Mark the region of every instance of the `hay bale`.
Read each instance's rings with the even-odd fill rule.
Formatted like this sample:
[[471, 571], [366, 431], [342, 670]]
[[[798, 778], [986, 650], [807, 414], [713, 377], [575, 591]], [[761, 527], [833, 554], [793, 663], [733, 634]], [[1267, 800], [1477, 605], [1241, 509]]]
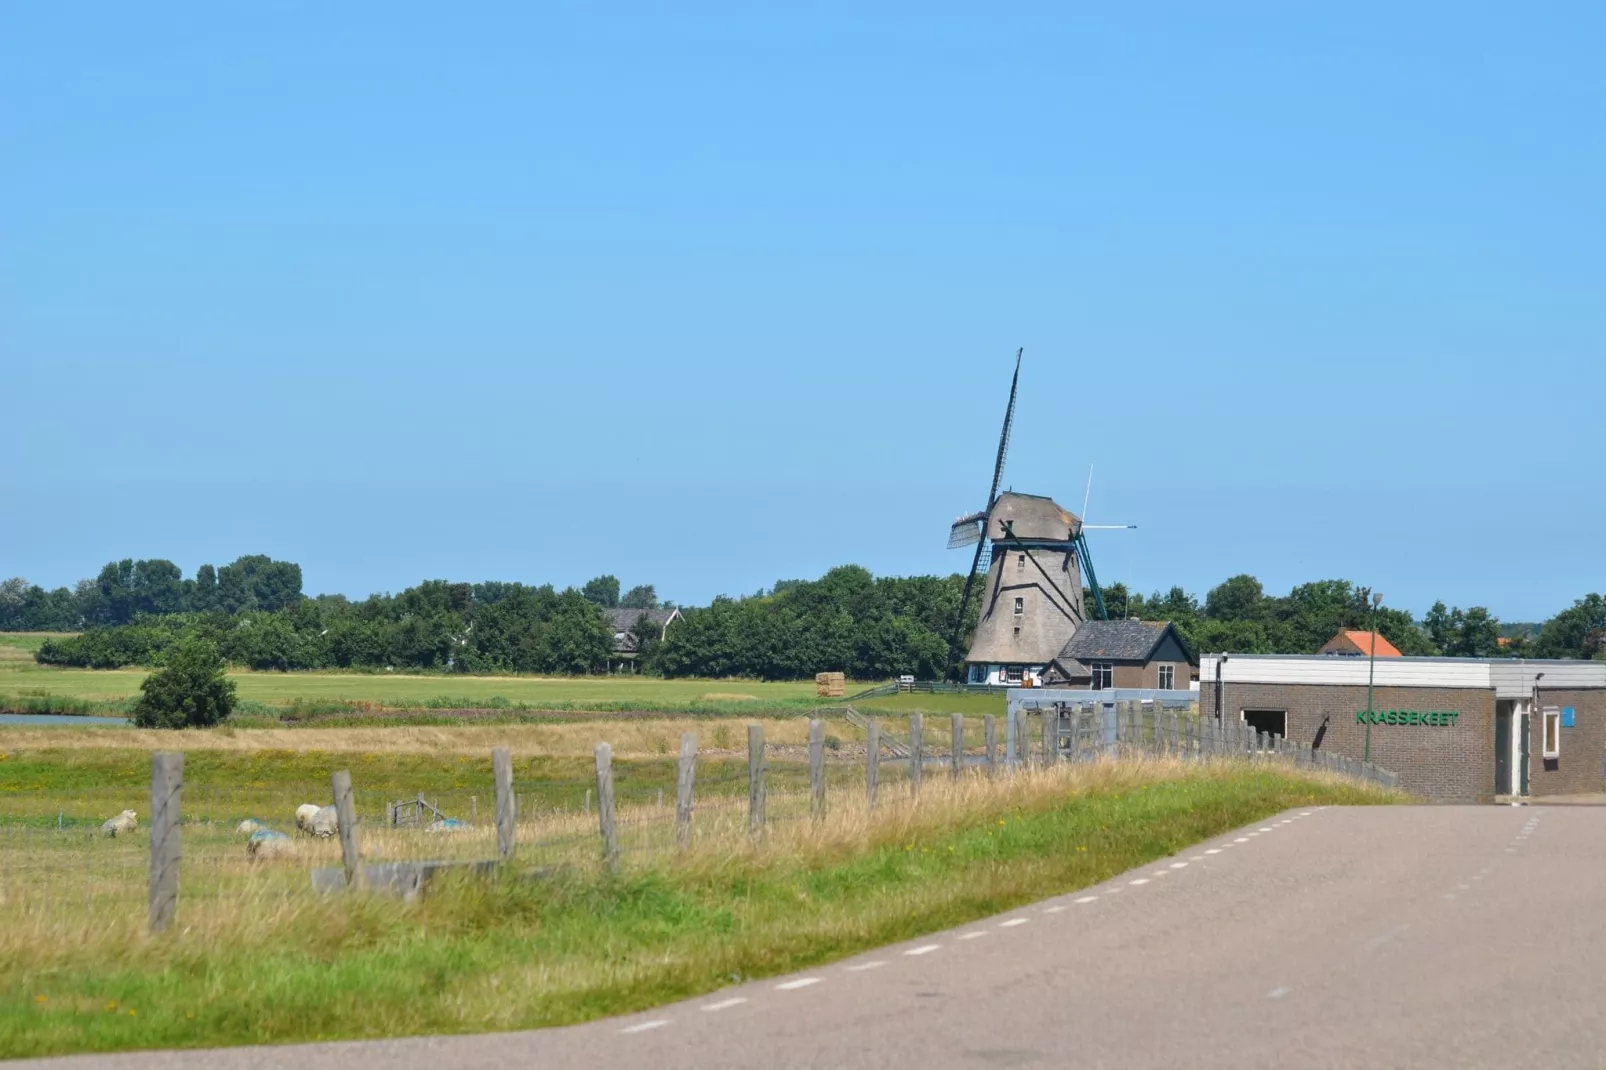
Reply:
[[845, 674], [841, 672], [823, 672], [816, 675], [817, 697], [828, 698], [838, 698], [845, 697]]

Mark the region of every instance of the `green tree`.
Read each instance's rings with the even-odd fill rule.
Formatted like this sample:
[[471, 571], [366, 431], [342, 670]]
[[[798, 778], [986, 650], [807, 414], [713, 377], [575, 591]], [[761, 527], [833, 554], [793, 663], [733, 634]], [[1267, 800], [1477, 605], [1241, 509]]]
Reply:
[[214, 644], [194, 638], [183, 640], [169, 652], [166, 666], [148, 676], [141, 684], [141, 695], [134, 708], [134, 721], [139, 727], [152, 728], [206, 727], [220, 723], [231, 714], [235, 700], [235, 684], [225, 676], [225, 665]]
[[1262, 619], [1264, 612], [1264, 588], [1255, 577], [1245, 574], [1241, 574], [1230, 578], [1207, 593], [1204, 614], [1210, 619], [1226, 621], [1250, 621]]
[[619, 601], [619, 606], [623, 608], [642, 609], [656, 609], [659, 604], [654, 585], [648, 584], [633, 586]]
[[580, 592], [586, 600], [604, 608], [615, 608], [619, 606], [620, 582], [614, 575], [602, 575], [587, 582]]
[[246, 555], [217, 571], [217, 608], [230, 613], [255, 610], [273, 613], [290, 605], [302, 598], [302, 573], [299, 565], [291, 562], [276, 561], [265, 555]]
[[1606, 651], [1606, 597], [1592, 592], [1542, 625], [1539, 637], [1534, 645], [1537, 656], [1547, 658], [1591, 659]]

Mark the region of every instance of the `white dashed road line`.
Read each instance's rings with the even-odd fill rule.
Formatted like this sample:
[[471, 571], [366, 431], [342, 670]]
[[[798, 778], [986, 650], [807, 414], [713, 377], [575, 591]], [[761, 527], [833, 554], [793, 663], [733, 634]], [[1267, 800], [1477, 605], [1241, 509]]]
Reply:
[[983, 930], [979, 930], [966, 933], [960, 935], [957, 939], [962, 940], [970, 940], [986, 936], [988, 933]]
[[880, 960], [875, 960], [844, 967], [848, 972], [863, 972], [887, 966], [887, 962]]
[[815, 977], [804, 977], [776, 985], [775, 989], [779, 991], [790, 991], [814, 985], [820, 982], [821, 978]]
[[941, 945], [935, 944], [929, 944], [904, 951], [904, 956], [922, 956], [936, 951], [940, 949]]
[[706, 1012], [716, 1012], [748, 1002], [745, 997], [732, 997], [702, 1006], [700, 1009]]
[[1096, 895], [1091, 895], [1082, 897], [1075, 900], [1076, 904], [1084, 904], [1093, 902], [1099, 897]]
[[1043, 910], [1043, 913], [1048, 914], [1063, 912], [1066, 908], [1062, 905], [1049, 906]]
[[1148, 878], [1137, 878], [1128, 882], [1130, 885], [1139, 886], [1146, 884], [1149, 882]]
[[670, 1024], [668, 1019], [658, 1019], [635, 1024], [621, 1029], [620, 1034], [635, 1034], [657, 1029]]
[[1013, 927], [1023, 925], [1028, 923], [1029, 919], [1025, 918], [1014, 918], [1000, 923], [998, 927]]

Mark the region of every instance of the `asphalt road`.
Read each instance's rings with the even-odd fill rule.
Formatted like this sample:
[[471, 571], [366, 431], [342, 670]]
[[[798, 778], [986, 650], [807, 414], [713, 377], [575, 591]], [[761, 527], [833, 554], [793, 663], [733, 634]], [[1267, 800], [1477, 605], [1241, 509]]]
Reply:
[[652, 1012], [564, 1029], [478, 1036], [83, 1058], [25, 1065], [126, 1070], [382, 1067], [391, 1070], [590, 1067], [677, 1070], [716, 1068], [1179, 1067], [1606, 1067], [1606, 1028], [1599, 1010], [1606, 951], [1606, 809], [1572, 807], [1412, 807], [1296, 810], [1081, 892], [800, 974], [741, 986]]

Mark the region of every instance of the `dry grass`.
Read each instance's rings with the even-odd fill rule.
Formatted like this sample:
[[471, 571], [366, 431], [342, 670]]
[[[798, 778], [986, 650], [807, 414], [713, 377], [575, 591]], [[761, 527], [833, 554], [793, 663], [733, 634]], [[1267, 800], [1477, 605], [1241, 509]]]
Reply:
[[[207, 751], [262, 751], [352, 753], [488, 754], [494, 746], [508, 746], [515, 756], [546, 757], [590, 757], [597, 740], [608, 739], [619, 757], [657, 757], [678, 754], [680, 735], [686, 731], [697, 731], [701, 753], [745, 750], [745, 724], [763, 723], [767, 743], [789, 746], [807, 744], [808, 722], [797, 718], [760, 719], [738, 722], [684, 718], [634, 718], [562, 722], [536, 725], [394, 726], [324, 728], [223, 728], [174, 731], [85, 726], [39, 728], [10, 726], [0, 738], [0, 751], [76, 749], [109, 749]], [[832, 731], [860, 736], [857, 730], [841, 722]]]

